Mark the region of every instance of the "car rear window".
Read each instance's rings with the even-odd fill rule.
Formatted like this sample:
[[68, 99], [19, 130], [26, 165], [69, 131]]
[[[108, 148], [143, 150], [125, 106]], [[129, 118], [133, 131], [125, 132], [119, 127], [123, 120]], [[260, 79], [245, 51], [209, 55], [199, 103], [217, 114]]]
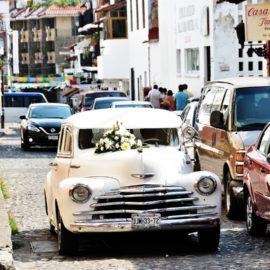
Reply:
[[104, 97], [126, 97], [125, 93], [121, 92], [100, 92], [96, 93], [92, 93], [86, 94], [84, 100], [83, 105], [87, 107], [91, 107], [95, 98]]

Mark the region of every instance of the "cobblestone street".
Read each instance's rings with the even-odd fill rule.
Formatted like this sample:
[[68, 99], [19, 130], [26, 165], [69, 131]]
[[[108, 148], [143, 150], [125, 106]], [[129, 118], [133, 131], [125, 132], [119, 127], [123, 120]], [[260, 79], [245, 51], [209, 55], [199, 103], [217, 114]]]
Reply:
[[33, 149], [27, 152], [23, 152], [20, 147], [18, 126], [14, 125], [6, 130], [6, 134], [0, 138], [0, 175], [6, 183], [11, 197], [7, 202], [8, 209], [16, 221], [19, 229], [19, 234], [12, 236], [14, 248], [13, 254], [15, 267], [19, 270], [23, 269], [32, 270], [42, 269], [46, 270], [59, 269], [77, 269], [93, 269], [97, 270], [120, 269], [130, 270], [145, 269], [265, 269], [270, 269], [270, 231], [265, 237], [253, 238], [247, 235], [244, 221], [229, 221], [223, 215], [220, 246], [218, 252], [212, 253], [206, 253], [199, 248], [196, 235], [185, 236], [180, 234], [172, 233], [157, 234], [152, 237], [144, 235], [113, 235], [90, 238], [83, 242], [79, 255], [75, 257], [69, 257], [59, 256], [57, 250], [56, 236], [50, 234], [49, 227], [44, 205], [43, 186], [45, 176], [49, 170], [49, 164], [55, 156], [55, 150]]

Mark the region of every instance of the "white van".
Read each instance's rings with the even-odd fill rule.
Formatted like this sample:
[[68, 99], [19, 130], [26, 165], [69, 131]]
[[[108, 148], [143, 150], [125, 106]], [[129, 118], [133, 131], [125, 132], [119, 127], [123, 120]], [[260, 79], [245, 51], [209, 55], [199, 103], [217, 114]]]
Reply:
[[5, 122], [8, 123], [13, 123], [20, 122], [20, 116], [26, 114], [26, 112], [30, 104], [35, 103], [47, 103], [48, 101], [44, 95], [43, 93], [37, 92], [5, 92], [4, 95], [4, 110]]

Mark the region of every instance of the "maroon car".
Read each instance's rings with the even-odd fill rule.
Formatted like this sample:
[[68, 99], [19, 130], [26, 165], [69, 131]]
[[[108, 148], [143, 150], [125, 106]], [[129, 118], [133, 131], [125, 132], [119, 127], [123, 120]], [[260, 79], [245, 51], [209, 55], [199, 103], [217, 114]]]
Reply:
[[250, 235], [257, 236], [261, 236], [265, 234], [267, 228], [267, 224], [270, 220], [270, 124], [269, 122], [261, 133], [256, 143], [249, 148], [246, 154], [244, 162], [244, 195], [246, 203], [246, 222], [247, 230]]
[[91, 90], [93, 91], [89, 91], [80, 93], [79, 98], [79, 104], [77, 109], [76, 112], [81, 112], [89, 110], [92, 108], [95, 98], [106, 97], [126, 97], [126, 95], [125, 93], [121, 91], [111, 90]]

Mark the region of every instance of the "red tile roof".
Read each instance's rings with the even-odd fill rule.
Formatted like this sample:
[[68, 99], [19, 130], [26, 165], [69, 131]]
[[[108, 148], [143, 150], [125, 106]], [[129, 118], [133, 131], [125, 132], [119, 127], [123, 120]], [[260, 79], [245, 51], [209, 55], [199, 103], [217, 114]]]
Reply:
[[40, 16], [72, 16], [81, 14], [85, 12], [86, 8], [87, 7], [81, 7], [80, 5], [72, 6], [67, 6], [65, 7], [61, 6], [53, 5], [49, 7], [40, 14]]

